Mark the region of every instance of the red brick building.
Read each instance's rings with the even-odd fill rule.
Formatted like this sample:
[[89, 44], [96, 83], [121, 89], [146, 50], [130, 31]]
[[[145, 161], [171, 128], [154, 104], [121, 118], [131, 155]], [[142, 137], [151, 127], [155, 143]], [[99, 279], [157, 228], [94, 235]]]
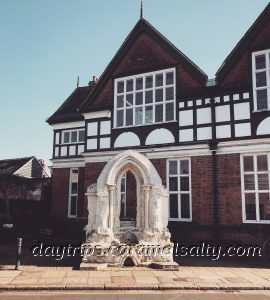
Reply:
[[[64, 103], [47, 121], [54, 129], [52, 190], [53, 194], [52, 207], [52, 214], [59, 219], [79, 219], [86, 223], [88, 213], [86, 191], [89, 186], [96, 183], [99, 176], [108, 160], [123, 150], [132, 149], [143, 154], [153, 163], [169, 193], [169, 227], [175, 240], [188, 239], [198, 240], [214, 238], [247, 242], [261, 242], [269, 237], [270, 229], [270, 183], [269, 178], [270, 146], [270, 6], [269, 4], [228, 56], [217, 72], [215, 79], [208, 79], [206, 74], [143, 18], [139, 20], [99, 79], [94, 77], [88, 86], [76, 88]], [[136, 208], [134, 188], [137, 184], [127, 172], [121, 179], [121, 217], [122, 222], [133, 222]]]

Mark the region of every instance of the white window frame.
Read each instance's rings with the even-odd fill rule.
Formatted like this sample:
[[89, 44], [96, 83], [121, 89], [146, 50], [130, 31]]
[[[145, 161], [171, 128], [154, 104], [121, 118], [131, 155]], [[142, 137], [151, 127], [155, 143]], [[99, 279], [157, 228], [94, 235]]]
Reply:
[[[256, 111], [260, 111], [269, 110], [270, 108], [270, 73], [269, 75], [270, 69], [270, 61], [269, 57], [270, 53], [270, 49], [268, 49], [266, 50], [254, 52], [252, 54], [252, 73], [253, 89], [254, 109], [255, 113]], [[257, 95], [256, 91], [259, 90], [265, 89], [265, 85], [264, 87], [256, 87], [256, 73], [263, 72], [261, 71], [265, 71], [266, 73], [266, 82], [267, 96], [268, 108], [262, 109], [258, 109], [257, 106]], [[256, 56], [260, 56], [261, 55], [265, 55], [266, 59], [266, 69], [261, 69], [257, 71], [256, 68]]]
[[[127, 128], [136, 126], [144, 126], [163, 123], [168, 123], [176, 121], [176, 73], [175, 68], [170, 68], [168, 69], [159, 70], [157, 71], [144, 73], [131, 76], [124, 77], [118, 78], [114, 80], [114, 128]], [[126, 112], [127, 108], [126, 106], [125, 95], [131, 93], [134, 95], [133, 100], [133, 105], [128, 107], [133, 109], [133, 125], [125, 125], [126, 121]], [[124, 81], [124, 92], [119, 94], [124, 95], [124, 104], [122, 108], [117, 108], [117, 95], [119, 95], [117, 92], [117, 83], [123, 81]], [[156, 104], [163, 104], [163, 121], [155, 122], [155, 108]], [[153, 123], [145, 123], [145, 107], [153, 105]], [[136, 114], [135, 113], [136, 107], [140, 108], [141, 106], [143, 109], [143, 120], [141, 124], [135, 124], [135, 118]], [[173, 103], [173, 119], [169, 121], [166, 121], [166, 103]], [[149, 90], [153, 90], [153, 102], [145, 105], [145, 92]], [[160, 89], [163, 88], [163, 101], [159, 102], [155, 102], [155, 93], [156, 89]], [[173, 87], [174, 89], [173, 99], [166, 101], [166, 87]], [[135, 105], [135, 92], [142, 92], [143, 96], [143, 100], [141, 105]], [[133, 92], [126, 92], [126, 81], [133, 78], [134, 86]], [[142, 77], [144, 78], [143, 83], [143, 89], [136, 91], [135, 87], [136, 79]], [[150, 88], [145, 88], [145, 77], [153, 75], [153, 86]], [[123, 110], [123, 126], [117, 126], [117, 111]], [[166, 79], [166, 73], [173, 72], [173, 80], [174, 80], [173, 84], [167, 86], [165, 83]], [[155, 86], [156, 80], [156, 75], [163, 73], [163, 85], [157, 87]]]
[[[188, 157], [183, 157], [185, 158], [181, 158], [167, 159], [166, 168], [166, 179], [167, 189], [170, 196], [171, 193], [173, 194], [177, 194], [178, 196], [178, 218], [171, 218], [170, 215], [170, 197], [168, 203], [168, 207], [169, 221], [173, 221], [190, 222], [192, 221], [192, 184], [191, 179], [192, 181], [191, 166], [191, 159]], [[169, 162], [172, 161], [177, 161], [179, 169], [180, 161], [188, 161], [189, 163], [189, 192], [186, 191], [182, 192], [180, 190], [180, 186], [178, 186], [178, 190], [174, 192], [171, 192], [170, 191], [169, 182], [169, 178], [172, 177], [185, 177], [188, 175], [182, 175], [178, 174], [176, 175], [170, 176], [169, 171]], [[189, 202], [190, 214], [190, 218], [181, 218], [181, 208], [179, 194], [189, 194]]]
[[[74, 129], [66, 130], [62, 131], [61, 145], [62, 144], [73, 144], [84, 143], [85, 141], [85, 136], [83, 141], [79, 141], [79, 133], [80, 131], [84, 131], [84, 136], [85, 134], [85, 129], [83, 128], [79, 129]], [[75, 131], [77, 132], [77, 141], [75, 142], [71, 142], [71, 136], [72, 132], [76, 132]], [[67, 142], [64, 141], [64, 134], [67, 132], [69, 132], [69, 141]]]
[[[260, 152], [256, 153], [248, 153], [242, 154], [240, 157], [241, 179], [241, 183], [242, 205], [242, 217], [243, 223], [262, 224], [270, 224], [270, 220], [260, 220], [259, 201], [259, 192], [269, 192], [269, 198], [270, 196], [270, 189], [269, 191], [265, 190], [259, 190], [258, 187], [258, 174], [263, 173], [265, 173], [265, 171], [258, 171], [257, 168], [257, 156], [266, 155], [267, 155], [268, 165], [268, 170], [269, 190], [270, 188], [270, 153], [264, 152]], [[256, 209], [256, 220], [248, 220], [246, 219], [246, 215], [245, 194], [247, 193], [255, 193]], [[255, 191], [251, 190], [245, 191], [244, 180], [244, 174], [254, 174], [255, 178]], [[253, 157], [254, 169], [254, 171], [253, 172], [245, 171], [244, 173], [244, 157], [251, 157], [249, 156]], [[255, 156], [256, 158], [255, 160], [254, 158]]]
[[[70, 168], [69, 183], [69, 188], [68, 205], [68, 218], [77, 218], [78, 210], [78, 195], [79, 179], [79, 169], [77, 168]], [[72, 180], [71, 182], [72, 175], [72, 171], [77, 169], [78, 173], [77, 193], [72, 193]], [[75, 196], [77, 197], [76, 206], [76, 215], [72, 215], [71, 212], [71, 199], [74, 195]]]

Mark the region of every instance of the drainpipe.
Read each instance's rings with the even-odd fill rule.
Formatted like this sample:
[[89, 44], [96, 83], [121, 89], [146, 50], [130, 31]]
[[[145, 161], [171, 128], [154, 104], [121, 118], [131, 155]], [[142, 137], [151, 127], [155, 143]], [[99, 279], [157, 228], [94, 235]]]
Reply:
[[209, 144], [209, 148], [212, 154], [212, 185], [213, 205], [213, 236], [214, 240], [219, 240], [219, 222], [220, 224], [219, 215], [219, 208], [218, 189], [218, 175], [217, 156], [217, 142], [212, 142], [210, 143]]
[[216, 119], [215, 104], [215, 100], [216, 99], [212, 98], [210, 103], [211, 103], [212, 126], [212, 139], [209, 143], [209, 150], [211, 151], [212, 155], [212, 179], [213, 211], [213, 224], [212, 235], [214, 240], [218, 241], [219, 239], [219, 222], [220, 224], [219, 215], [219, 209], [218, 188], [218, 176], [217, 155], [218, 142], [216, 138]]

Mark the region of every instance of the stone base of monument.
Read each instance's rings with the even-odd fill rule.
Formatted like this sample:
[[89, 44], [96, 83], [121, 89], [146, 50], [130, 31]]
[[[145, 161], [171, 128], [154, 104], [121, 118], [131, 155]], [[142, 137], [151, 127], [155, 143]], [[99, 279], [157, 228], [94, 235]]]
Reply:
[[80, 270], [91, 271], [98, 271], [106, 269], [109, 266], [105, 263], [81, 263], [80, 266]]
[[155, 269], [165, 270], [170, 271], [178, 271], [179, 269], [179, 265], [175, 262], [160, 262], [158, 263], [153, 263], [148, 266], [149, 267]]

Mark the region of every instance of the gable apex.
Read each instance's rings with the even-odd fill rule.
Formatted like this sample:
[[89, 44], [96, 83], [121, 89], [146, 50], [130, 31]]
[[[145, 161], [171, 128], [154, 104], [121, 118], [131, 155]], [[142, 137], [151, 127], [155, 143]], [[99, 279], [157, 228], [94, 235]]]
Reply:
[[260, 31], [266, 23], [270, 21], [270, 3], [268, 3], [268, 4], [259, 16], [251, 26], [226, 58], [216, 73], [216, 79], [219, 84], [222, 80], [223, 80], [233, 67], [234, 65], [245, 51], [250, 42], [253, 40]]
[[85, 112], [96, 109], [95, 98], [112, 75], [117, 66], [121, 63], [122, 58], [125, 56], [136, 40], [140, 35], [144, 33], [149, 34], [152, 39], [161, 47], [163, 48], [178, 62], [202, 85], [205, 86], [207, 79], [207, 75], [194, 63], [157, 30], [147, 21], [142, 17], [136, 24], [124, 41], [119, 49], [100, 77], [94, 89], [88, 95], [80, 106], [79, 109], [80, 112]]

